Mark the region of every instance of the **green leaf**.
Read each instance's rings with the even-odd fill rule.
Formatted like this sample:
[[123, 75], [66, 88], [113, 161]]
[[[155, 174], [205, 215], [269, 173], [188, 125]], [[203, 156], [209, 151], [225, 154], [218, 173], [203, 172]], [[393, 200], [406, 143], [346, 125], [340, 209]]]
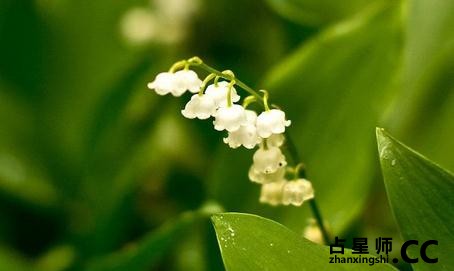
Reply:
[[55, 271], [61, 271], [68, 270], [74, 262], [76, 258], [76, 253], [75, 249], [71, 246], [67, 245], [62, 245], [54, 247], [38, 258], [35, 264], [38, 270]]
[[[151, 59], [144, 55], [140, 60], [125, 72], [126, 73], [110, 86], [109, 86], [108, 91], [104, 91], [104, 96], [101, 100], [93, 113], [91, 128], [87, 136], [87, 148], [90, 149], [100, 141], [108, 138], [106, 135], [110, 128], [120, 117], [127, 105], [136, 90], [134, 87], [137, 83], [150, 69], [152, 65]], [[143, 84], [145, 87], [145, 82]]]
[[354, 14], [360, 11], [372, 1], [362, 0], [333, 1], [327, 0], [267, 0], [271, 7], [275, 9], [282, 16], [295, 22], [305, 25], [319, 25], [332, 23]]
[[408, 9], [409, 15], [406, 30], [406, 47], [404, 72], [405, 76], [404, 82], [408, 87], [413, 88], [423, 87], [426, 85], [420, 82], [426, 80], [423, 74], [428, 73], [437, 65], [438, 57], [444, 55], [448, 49], [452, 51], [454, 44], [454, 37], [452, 34], [452, 26], [454, 23], [454, 2], [441, 0], [410, 0]]
[[[419, 154], [404, 145], [389, 135], [383, 129], [377, 128], [378, 149], [386, 188], [391, 207], [404, 239], [409, 240], [418, 240], [420, 244], [428, 240], [438, 240], [440, 246], [428, 249], [428, 257], [439, 257], [439, 264], [428, 264], [421, 261], [413, 266], [413, 270], [454, 270], [453, 252], [454, 232], [454, 200], [453, 196], [454, 190], [454, 176]], [[419, 248], [411, 246], [408, 253], [411, 258], [419, 257]]]
[[31, 161], [14, 153], [0, 147], [0, 193], [3, 193], [12, 198], [33, 206], [45, 208], [58, 209], [58, 202], [61, 200], [58, 191], [50, 181], [43, 169], [36, 165]]
[[48, 170], [43, 168], [42, 162], [30, 150], [30, 144], [34, 139], [34, 126], [32, 110], [20, 97], [10, 94], [18, 90], [10, 85], [4, 84], [0, 79], [0, 122], [2, 126], [0, 130], [0, 192], [1, 196], [7, 196], [19, 201], [36, 207], [55, 208], [59, 199], [58, 191], [52, 181]]
[[[236, 213], [225, 213], [212, 216], [212, 220], [215, 228], [224, 263], [227, 271], [246, 270], [284, 270], [289, 271], [296, 270], [300, 271], [311, 270], [395, 270], [392, 266], [385, 264], [378, 264], [371, 266], [367, 264], [330, 264], [329, 259], [330, 255], [329, 251], [329, 247], [318, 245], [307, 240], [298, 235], [281, 225], [275, 222], [255, 215]], [[351, 256], [351, 251], [347, 249], [344, 256]]]
[[94, 260], [90, 262], [86, 270], [89, 271], [121, 271], [125, 270], [132, 271], [148, 270], [153, 266], [167, 253], [169, 249], [176, 245], [181, 237], [197, 222], [207, 218], [211, 214], [218, 212], [223, 209], [215, 203], [207, 203], [200, 209], [196, 211], [188, 212], [183, 213], [176, 219], [167, 223], [146, 235], [143, 239], [133, 244], [122, 250]]
[[18, 253], [17, 252], [5, 247], [0, 247], [0, 270], [4, 270], [25, 271], [36, 271], [41, 270], [34, 268], [34, 267], [31, 262], [22, 255]]
[[[334, 26], [307, 42], [292, 55], [271, 71], [263, 85], [268, 89], [273, 102], [283, 107], [292, 123], [288, 130], [307, 168], [308, 176], [313, 182], [317, 198], [324, 216], [332, 226], [333, 232], [338, 233], [344, 230], [362, 209], [373, 184], [376, 161], [373, 130], [393, 97], [391, 88], [400, 64], [402, 47], [401, 38], [401, 7], [396, 3], [375, 5], [351, 20]], [[299, 208], [290, 209], [286, 208], [287, 219], [279, 220], [292, 227], [300, 228], [305, 221]]]
[[[118, 163], [116, 170], [111, 172], [107, 171], [92, 172], [89, 180], [93, 182], [91, 198], [96, 203], [96, 207], [90, 207], [94, 220], [92, 227], [85, 237], [84, 245], [94, 253], [105, 252], [114, 247], [117, 242], [122, 239], [123, 226], [128, 224], [128, 220], [123, 219], [131, 214], [130, 209], [133, 205], [131, 196], [148, 180], [143, 177], [151, 172], [160, 178], [165, 178], [169, 173], [169, 167], [175, 160], [184, 161], [190, 161], [189, 166], [199, 167], [204, 164], [201, 160], [204, 155], [197, 149], [197, 145], [193, 144], [191, 132], [185, 125], [184, 120], [174, 113], [179, 109], [179, 105], [175, 103], [170, 103], [165, 100], [149, 110], [150, 114], [134, 129], [127, 131], [134, 139], [130, 144], [128, 149], [122, 154], [126, 157], [121, 157], [113, 163]], [[103, 197], [99, 198], [98, 194], [100, 183], [109, 186], [109, 190], [105, 192]], [[194, 159], [194, 154], [198, 154], [199, 159]], [[168, 214], [170, 219], [175, 214]], [[111, 169], [108, 165], [105, 169]]]
[[454, 123], [452, 119], [454, 112], [454, 35], [452, 35], [452, 25], [454, 25], [454, 1], [434, 0], [409, 0], [408, 5], [408, 19], [406, 24], [405, 49], [401, 84], [402, 90], [386, 123], [386, 127], [405, 142], [421, 151], [450, 170], [454, 171], [454, 142], [452, 138], [454, 131]]

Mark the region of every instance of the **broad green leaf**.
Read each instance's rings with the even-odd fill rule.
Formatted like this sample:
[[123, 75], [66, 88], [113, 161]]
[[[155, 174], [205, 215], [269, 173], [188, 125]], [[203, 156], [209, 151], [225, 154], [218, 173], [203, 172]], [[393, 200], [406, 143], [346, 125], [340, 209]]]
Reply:
[[[420, 258], [419, 263], [413, 265], [413, 270], [454, 270], [454, 261], [452, 256], [454, 249], [452, 245], [454, 241], [454, 176], [419, 154], [404, 145], [392, 137], [383, 130], [378, 128], [377, 133], [378, 148], [386, 189], [390, 204], [404, 240], [418, 240], [420, 245], [427, 240], [436, 240], [440, 243], [437, 247], [433, 246], [428, 249], [428, 257], [439, 257], [439, 262], [435, 264], [425, 264]], [[419, 247], [411, 246], [408, 253], [413, 258], [420, 257]]]
[[[226, 270], [231, 271], [263, 270], [276, 271], [287, 270], [285, 271], [338, 270], [396, 270], [391, 265], [385, 264], [376, 264], [370, 267], [367, 263], [361, 264], [330, 264], [329, 259], [330, 255], [329, 251], [329, 247], [318, 245], [307, 240], [298, 235], [281, 225], [273, 221], [255, 215], [236, 213], [225, 213], [212, 216], [212, 220], [215, 228], [219, 244]], [[346, 249], [344, 256], [352, 256], [351, 251]]]
[[[333, 26], [311, 40], [305, 43], [292, 55], [271, 71], [263, 85], [269, 90], [272, 101], [284, 109], [292, 123], [288, 130], [307, 168], [308, 176], [313, 182], [316, 196], [322, 211], [335, 233], [341, 232], [362, 209], [374, 179], [375, 165], [374, 128], [392, 98], [391, 87], [399, 67], [402, 46], [401, 39], [401, 9], [398, 3], [375, 5], [352, 20]], [[289, 220], [299, 228], [306, 222], [299, 209], [295, 208], [288, 212], [288, 220], [282, 220], [287, 224]]]
[[337, 1], [323, 0], [267, 0], [271, 7], [275, 9], [279, 14], [295, 22], [305, 25], [319, 25], [332, 23], [338, 21], [354, 14], [360, 11], [369, 4], [378, 1], [356, 0]]

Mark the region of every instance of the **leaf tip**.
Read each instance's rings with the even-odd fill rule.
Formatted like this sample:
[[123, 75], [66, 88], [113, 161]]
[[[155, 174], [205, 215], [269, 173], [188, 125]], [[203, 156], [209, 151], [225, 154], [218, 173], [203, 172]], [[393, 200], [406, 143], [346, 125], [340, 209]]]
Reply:
[[378, 127], [376, 127], [376, 133], [377, 139], [386, 135], [387, 134], [384, 128]]
[[376, 133], [377, 143], [379, 154], [379, 155], [381, 161], [384, 157], [386, 160], [386, 156], [387, 150], [390, 146], [392, 143], [392, 137], [386, 132], [384, 128], [376, 127]]
[[226, 214], [223, 213], [219, 213], [211, 215], [211, 221], [215, 229], [221, 224], [224, 219], [224, 215]]

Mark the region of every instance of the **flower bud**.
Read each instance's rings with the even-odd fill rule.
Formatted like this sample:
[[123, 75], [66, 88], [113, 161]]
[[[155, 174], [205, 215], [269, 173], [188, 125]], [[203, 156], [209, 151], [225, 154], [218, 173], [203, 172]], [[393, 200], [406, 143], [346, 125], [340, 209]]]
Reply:
[[314, 219], [312, 219], [309, 221], [309, 225], [305, 227], [303, 235], [305, 238], [315, 243], [323, 245], [324, 243], [323, 236], [319, 226], [318, 225]]

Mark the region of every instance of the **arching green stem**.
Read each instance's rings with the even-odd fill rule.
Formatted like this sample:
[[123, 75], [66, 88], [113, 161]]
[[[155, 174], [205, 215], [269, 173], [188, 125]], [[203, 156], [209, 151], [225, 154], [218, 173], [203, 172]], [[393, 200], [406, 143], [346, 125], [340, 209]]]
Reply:
[[227, 106], [230, 107], [233, 105], [232, 98], [233, 85], [235, 85], [235, 80], [233, 80], [229, 83], [228, 87], [227, 98]]
[[263, 93], [263, 103], [265, 110], [266, 111], [270, 111], [270, 108], [268, 104], [269, 93], [265, 90], [261, 90], [259, 91]]
[[220, 78], [219, 76], [216, 76], [214, 80], [214, 83], [215, 87], [218, 87], [218, 82]]
[[179, 61], [172, 65], [170, 69], [169, 68], [169, 72], [174, 73], [175, 71], [184, 67], [186, 69], [188, 69], [191, 64], [187, 61], [185, 60], [181, 60], [183, 61]]
[[263, 99], [259, 93], [251, 88], [241, 81], [228, 74], [222, 73], [224, 72], [219, 71], [204, 63], [203, 63], [201, 59], [197, 57], [194, 57], [190, 59], [189, 58], [188, 62], [191, 66], [195, 66], [200, 68], [210, 73], [211, 73], [215, 74], [221, 78], [231, 81], [235, 78], [235, 84], [242, 88], [243, 89], [251, 95], [255, 96], [258, 100], [262, 101]]
[[251, 95], [252, 96], [247, 96], [243, 101], [243, 106], [245, 109], [252, 103], [257, 101], [257, 98], [256, 97]]
[[210, 74], [204, 79], [202, 83], [198, 94], [201, 96], [202, 95], [203, 95], [205, 89], [207, 84], [214, 78], [215, 78], [216, 75], [212, 73]]

